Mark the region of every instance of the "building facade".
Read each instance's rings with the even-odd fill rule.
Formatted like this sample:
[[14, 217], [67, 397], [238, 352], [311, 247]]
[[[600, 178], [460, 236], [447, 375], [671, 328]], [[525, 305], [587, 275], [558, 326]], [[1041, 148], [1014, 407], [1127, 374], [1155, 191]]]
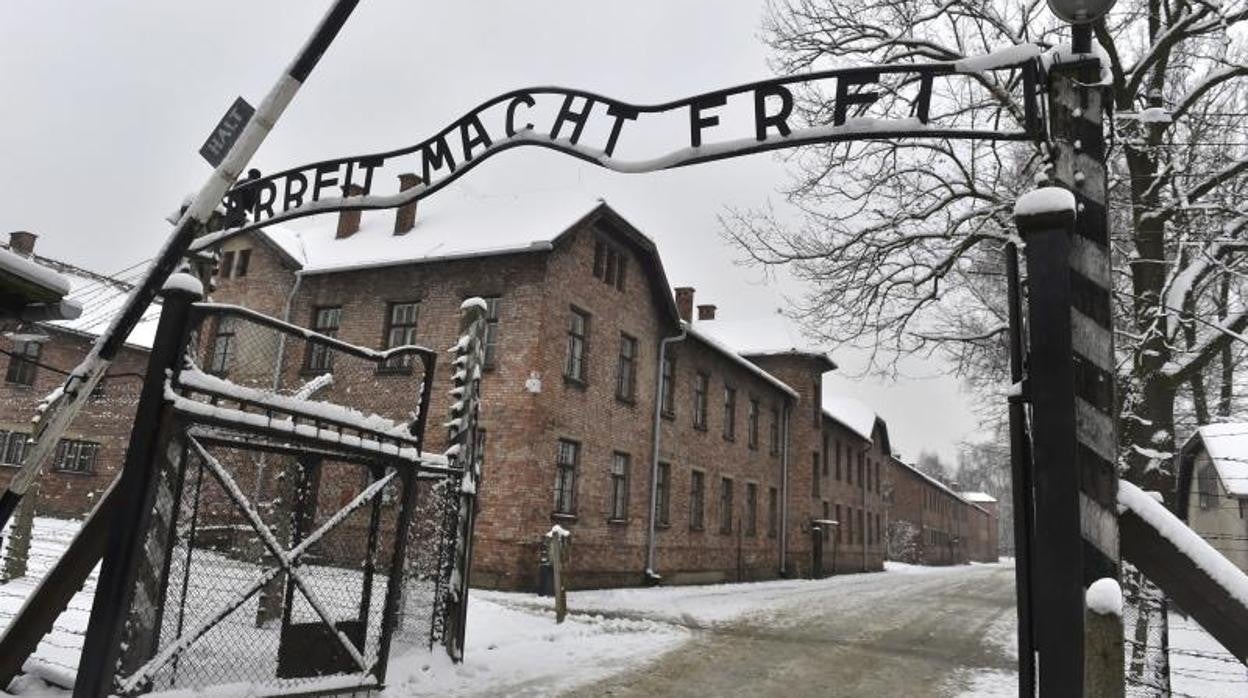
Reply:
[[[482, 417], [483, 469], [472, 574], [474, 586], [510, 589], [536, 589], [545, 534], [556, 524], [572, 532], [567, 574], [572, 587], [735, 581], [881, 570], [888, 556], [901, 490], [886, 423], [872, 412], [829, 409], [822, 378], [836, 366], [825, 354], [754, 322], [737, 327], [716, 317], [715, 306], [694, 306], [693, 288], [671, 288], [654, 242], [604, 202], [528, 197], [523, 202], [465, 200], [457, 208], [340, 214], [334, 227], [271, 227], [224, 242], [212, 282], [212, 301], [243, 306], [359, 345], [380, 348], [415, 343], [442, 351], [456, 342], [461, 301], [481, 296], [489, 307]], [[400, 414], [415, 401], [421, 377], [405, 370], [344, 371], [256, 337], [231, 322], [203, 326], [204, 370], [243, 384], [292, 393], [320, 374], [332, 371], [335, 379], [314, 397], [381, 414]], [[54, 499], [45, 512], [81, 515], [121, 465], [141, 379], [122, 383], [120, 375], [141, 376], [146, 354], [137, 342], [116, 365], [100, 403], [80, 419], [81, 440], [97, 439], [92, 475], [59, 474], [44, 480]], [[915, 481], [931, 501], [918, 511], [924, 562], [943, 565], [968, 558], [951, 540], [972, 523], [955, 519], [954, 493]], [[41, 373], [32, 388], [6, 385], [4, 417], [14, 431], [60, 378]], [[85, 353], [97, 321], [52, 330], [45, 352], [69, 368]], [[427, 449], [440, 452], [450, 372], [445, 365], [435, 375]], [[318, 498], [350, 499], [363, 484], [320, 481]]]
[[1200, 426], [1183, 446], [1178, 457], [1179, 469], [1177, 481], [1179, 515], [1206, 541], [1239, 568], [1248, 572], [1248, 461], [1248, 423], [1240, 422]]

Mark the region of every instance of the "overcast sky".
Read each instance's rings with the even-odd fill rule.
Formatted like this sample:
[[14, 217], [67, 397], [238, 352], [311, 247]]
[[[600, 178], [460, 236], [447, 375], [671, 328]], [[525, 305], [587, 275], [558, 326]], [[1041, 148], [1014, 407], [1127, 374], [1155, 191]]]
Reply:
[[[163, 218], [211, 172], [196, 150], [236, 95], [257, 104], [329, 4], [326, 0], [166, 2], [47, 0], [8, 5], [0, 30], [0, 155], [0, 231], [27, 229], [40, 235], [38, 251], [102, 272], [114, 272], [152, 255], [169, 231]], [[665, 0], [504, 0], [460, 2], [364, 0], [252, 163], [265, 173], [326, 158], [397, 148], [426, 138], [488, 97], [516, 88], [549, 85], [581, 88], [634, 103], [655, 103], [770, 76], [766, 49], [758, 38], [763, 0], [694, 3]], [[773, 313], [802, 288], [790, 280], [765, 280], [759, 271], [734, 264], [738, 255], [722, 239], [717, 217], [728, 206], [784, 205], [776, 191], [787, 180], [783, 162], [771, 155], [757, 155], [656, 174], [621, 175], [540, 149], [516, 149], [490, 160], [421, 205], [436, 206], [439, 196], [518, 196], [537, 191], [600, 196], [656, 241], [672, 284], [696, 287], [697, 302], [716, 303], [722, 318], [745, 319]], [[862, 368], [855, 351], [829, 347], [840, 366], [829, 387], [864, 400], [889, 422], [894, 447], [910, 459], [928, 449], [953, 462], [959, 441], [979, 435], [968, 401], [951, 378], [912, 379], [900, 384], [844, 377]], [[911, 362], [908, 372], [919, 376], [939, 374], [940, 366]]]

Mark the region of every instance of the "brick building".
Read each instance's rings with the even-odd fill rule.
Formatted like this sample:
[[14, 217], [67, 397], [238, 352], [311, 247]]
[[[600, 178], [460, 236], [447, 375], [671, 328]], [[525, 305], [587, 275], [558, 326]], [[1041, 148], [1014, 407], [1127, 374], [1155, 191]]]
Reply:
[[891, 503], [889, 529], [891, 558], [907, 562], [932, 565], [964, 564], [973, 561], [993, 561], [997, 559], [996, 513], [975, 502], [970, 501], [945, 484], [897, 458], [891, 458], [889, 462], [891, 474]]
[[[34, 254], [35, 235], [15, 232], [4, 247], [57, 272], [71, 284], [67, 299], [81, 304], [83, 311], [77, 319], [27, 323], [10, 320], [0, 323], [0, 361], [3, 365], [4, 379], [0, 384], [0, 486], [5, 486], [23, 460], [31, 419], [43, 398], [63, 383], [66, 372], [74, 368], [86, 356], [95, 337], [105, 328], [132, 288], [131, 283]], [[123, 460], [159, 310], [151, 310], [130, 337], [107, 374], [54, 453], [53, 461], [38, 483], [38, 511], [59, 516], [81, 516], [114, 477]]]
[[[543, 535], [556, 523], [573, 532], [568, 578], [577, 587], [726, 581], [878, 570], [886, 558], [894, 461], [886, 423], [869, 410], [843, 408], [822, 386], [834, 362], [777, 324], [720, 320], [713, 305], [695, 306], [693, 288], [671, 288], [654, 242], [602, 201], [526, 196], [524, 200], [474, 199], [447, 194], [433, 207], [410, 205], [395, 212], [345, 212], [327, 227], [324, 218], [259, 231], [224, 243], [211, 296], [217, 302], [234, 303], [368, 347], [415, 343], [441, 350], [455, 342], [462, 299], [481, 296], [489, 303], [486, 374], [482, 382], [484, 462], [472, 581], [481, 587], [534, 589]], [[140, 381], [108, 380], [104, 400], [75, 425], [100, 444], [93, 476], [54, 475], [46, 481], [61, 499], [46, 511], [79, 515], [121, 462]], [[246, 328], [216, 323], [204, 328], [209, 371], [241, 383], [292, 391], [329, 366], [246, 335]], [[400, 369], [341, 375], [315, 397], [393, 416], [413, 404], [420, 378]], [[74, 366], [103, 322], [84, 316], [77, 326], [51, 325], [44, 355], [57, 354], [55, 365]], [[42, 374], [34, 389], [4, 388], [29, 398], [6, 405], [5, 420], [24, 420], [60, 379]], [[444, 437], [437, 425], [450, 378], [445, 366], [436, 373], [428, 447], [440, 451]], [[144, 342], [135, 342], [113, 372], [141, 374]], [[957, 527], [929, 513], [933, 551]], [[322, 496], [350, 497], [359, 482], [321, 482]], [[125, 283], [82, 272], [91, 284]]]
[[1000, 540], [999, 542], [999, 502], [995, 497], [983, 492], [960, 492], [961, 498], [972, 505], [968, 514], [970, 522], [968, 542], [969, 548], [969, 560], [977, 562], [996, 562], [999, 557]]

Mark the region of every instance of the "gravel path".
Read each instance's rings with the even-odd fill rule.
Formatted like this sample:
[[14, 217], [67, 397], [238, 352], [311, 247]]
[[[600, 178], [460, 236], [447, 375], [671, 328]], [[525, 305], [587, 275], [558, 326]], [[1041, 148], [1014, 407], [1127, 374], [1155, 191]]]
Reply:
[[776, 607], [732, 622], [701, 627], [693, 639], [653, 662], [565, 694], [571, 696], [785, 696], [898, 696], [1017, 695], [1011, 678], [1015, 668], [1011, 646], [1014, 623], [1013, 570], [1005, 566], [973, 566], [934, 573], [871, 574], [839, 579], [837, 586], [801, 590]]

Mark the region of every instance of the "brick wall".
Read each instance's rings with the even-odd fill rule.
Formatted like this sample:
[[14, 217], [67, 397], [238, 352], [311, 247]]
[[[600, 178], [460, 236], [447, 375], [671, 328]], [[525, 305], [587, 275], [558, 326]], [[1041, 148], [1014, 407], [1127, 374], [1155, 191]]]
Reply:
[[[64, 437], [100, 444], [93, 468], [88, 472], [73, 472], [49, 466], [40, 478], [37, 510], [44, 514], [66, 517], [79, 517], [85, 514], [118, 472], [123, 462], [146, 365], [147, 351], [128, 347], [123, 349], [110, 368], [97, 397], [92, 397]], [[64, 376], [48, 369], [37, 368], [33, 385], [20, 385], [0, 379], [0, 430], [5, 432], [6, 441], [12, 433], [30, 435], [30, 420], [42, 398], [63, 383]], [[93, 339], [46, 326], [44, 331], [50, 339], [42, 345], [39, 362], [48, 366], [68, 371], [76, 366], [89, 351]], [[0, 486], [6, 486], [18, 467], [12, 464], [1, 464], [0, 469]], [[6, 377], [11, 358], [0, 354], [0, 378]], [[14, 341], [2, 337], [0, 344], [8, 351], [14, 350]]]

